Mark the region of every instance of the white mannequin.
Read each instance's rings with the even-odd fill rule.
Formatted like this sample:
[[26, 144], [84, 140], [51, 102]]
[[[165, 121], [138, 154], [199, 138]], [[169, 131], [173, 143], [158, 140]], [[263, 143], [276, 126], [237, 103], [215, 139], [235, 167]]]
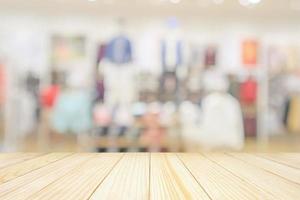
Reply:
[[228, 88], [229, 84], [227, 79], [219, 73], [215, 71], [215, 77], [211, 77], [206, 81], [205, 86], [208, 91], [211, 93], [205, 97], [202, 104], [202, 122], [200, 127], [198, 140], [202, 146], [207, 149], [222, 148], [228, 148], [236, 150], [243, 148], [244, 142], [244, 134], [242, 117], [241, 110], [239, 103], [235, 98], [226, 92]]

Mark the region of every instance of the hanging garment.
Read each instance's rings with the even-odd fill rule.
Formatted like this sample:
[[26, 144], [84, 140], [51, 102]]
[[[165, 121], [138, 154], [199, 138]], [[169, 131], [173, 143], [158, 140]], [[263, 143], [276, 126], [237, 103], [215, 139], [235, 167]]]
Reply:
[[108, 44], [105, 51], [105, 57], [111, 62], [115, 64], [124, 64], [128, 63], [132, 61], [132, 46], [130, 40], [125, 36], [118, 36], [114, 38], [108, 43]]
[[41, 91], [41, 104], [43, 108], [49, 108], [51, 109], [55, 103], [60, 92], [60, 90], [59, 86], [55, 85], [52, 85], [46, 88]]
[[15, 116], [14, 121], [17, 125], [19, 132], [18, 134], [24, 136], [32, 133], [37, 125], [35, 109], [36, 107], [35, 103], [35, 99], [32, 96], [32, 95], [27, 92], [23, 91], [18, 94], [18, 100], [16, 101], [18, 105], [14, 105], [15, 107]]
[[175, 101], [177, 100], [177, 96], [178, 88], [179, 84], [175, 73], [170, 72], [166, 72], [162, 75], [161, 80], [160, 93], [160, 97], [163, 102], [170, 101]]
[[202, 64], [202, 55], [200, 50], [200, 46], [197, 44], [191, 43], [189, 44], [188, 53], [189, 51], [188, 58], [188, 62], [187, 62], [189, 67], [197, 67]]
[[257, 64], [258, 48], [258, 42], [256, 40], [250, 39], [246, 39], [242, 44], [242, 56], [243, 64], [248, 66], [249, 68], [250, 66], [252, 67], [256, 65]]
[[287, 98], [289, 95], [289, 88], [287, 84], [287, 79], [289, 79], [290, 78], [286, 75], [282, 74], [278, 74], [269, 79], [269, 90], [268, 94], [269, 96], [268, 101], [270, 113], [270, 118], [278, 119], [276, 120], [278, 124], [277, 125], [273, 123], [268, 126], [278, 127], [279, 128], [277, 131], [273, 129], [273, 133], [277, 132], [278, 133], [282, 133], [284, 127], [287, 127], [287, 119], [289, 107], [289, 99]]
[[244, 119], [244, 124], [245, 136], [248, 137], [256, 137], [257, 135], [257, 120], [255, 116], [245, 116]]
[[230, 95], [225, 93], [212, 93], [203, 99], [202, 108], [202, 121], [200, 125], [199, 134], [195, 140], [198, 140], [204, 147], [209, 148], [216, 148], [223, 147], [237, 149], [237, 150], [242, 148], [244, 144], [244, 133], [242, 115], [240, 106], [238, 101]]
[[31, 73], [29, 73], [26, 78], [25, 83], [26, 88], [29, 93], [30, 94], [31, 94], [34, 100], [35, 104], [35, 109], [34, 107], [35, 113], [35, 117], [37, 122], [40, 118], [40, 99], [39, 95], [40, 91], [40, 79], [35, 75]]
[[159, 35], [156, 30], [151, 29], [153, 30], [147, 30], [143, 33], [142, 33], [140, 37], [137, 38], [137, 42], [135, 46], [134, 56], [135, 60], [135, 62], [138, 66], [140, 71], [143, 73], [147, 73], [157, 75], [155, 76], [160, 75], [162, 70], [160, 58], [160, 50], [159, 52], [160, 46]]
[[161, 50], [162, 64], [164, 71], [175, 71], [177, 67], [182, 65], [183, 63], [183, 54], [182, 50], [183, 46], [182, 42], [179, 40], [166, 39], [161, 42]]
[[103, 44], [99, 46], [97, 54], [96, 66], [98, 67], [99, 64], [102, 60], [103, 59], [105, 58], [106, 45], [104, 44]]
[[53, 128], [60, 133], [67, 133], [71, 132], [75, 134], [79, 134], [89, 130], [92, 126], [91, 111], [91, 105], [92, 101], [90, 95], [83, 91], [67, 91], [63, 92], [59, 95], [54, 107], [52, 122]]
[[284, 55], [284, 51], [277, 46], [270, 46], [268, 49], [267, 55], [268, 67], [269, 72], [271, 75], [275, 75], [280, 74], [284, 69], [284, 65], [285, 67], [287, 63], [287, 59], [285, 53]]
[[254, 79], [250, 78], [249, 79], [241, 84], [240, 89], [240, 99], [242, 103], [247, 104], [252, 104], [256, 103], [257, 97], [257, 83]]
[[229, 93], [236, 98], [239, 98], [240, 84], [238, 81], [231, 79], [230, 82], [229, 89]]
[[104, 80], [97, 80], [96, 83], [96, 92], [95, 90], [96, 94], [95, 101], [98, 102], [103, 102], [104, 100], [105, 93], [105, 89]]
[[210, 46], [206, 48], [205, 52], [204, 65], [205, 67], [214, 66], [216, 65], [216, 61], [217, 51], [216, 47], [212, 46]]
[[33, 96], [37, 96], [39, 89], [40, 83], [40, 79], [33, 74], [31, 73], [29, 73], [26, 78], [25, 82], [27, 91], [30, 92]]
[[288, 119], [290, 110], [290, 106], [291, 100], [289, 99], [288, 98], [284, 104], [284, 111], [283, 120], [283, 124], [286, 126], [284, 127], [288, 127]]

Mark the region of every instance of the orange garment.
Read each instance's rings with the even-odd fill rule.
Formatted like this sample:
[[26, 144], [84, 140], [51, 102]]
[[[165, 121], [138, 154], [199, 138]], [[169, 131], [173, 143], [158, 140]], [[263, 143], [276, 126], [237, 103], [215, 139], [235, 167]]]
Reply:
[[243, 64], [252, 66], [257, 64], [258, 45], [257, 41], [250, 39], [246, 40], [245, 40], [242, 45], [242, 52], [243, 60]]

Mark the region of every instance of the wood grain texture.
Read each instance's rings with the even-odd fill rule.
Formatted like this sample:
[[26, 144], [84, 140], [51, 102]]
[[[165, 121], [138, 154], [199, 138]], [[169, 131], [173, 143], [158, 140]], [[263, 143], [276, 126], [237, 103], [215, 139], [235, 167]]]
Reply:
[[29, 197], [42, 189], [54, 181], [59, 179], [66, 174], [77, 167], [85, 161], [92, 158], [92, 155], [76, 154], [76, 155], [69, 157], [32, 172], [22, 176], [0, 185], [0, 200], [7, 199], [25, 199]]
[[176, 155], [172, 154], [151, 154], [151, 170], [150, 199], [209, 199], [207, 194], [181, 162]]
[[31, 199], [40, 200], [55, 199], [64, 200], [68, 199], [75, 200], [96, 200], [101, 199], [116, 200], [120, 199], [129, 200], [189, 199], [244, 200], [261, 199], [266, 200], [270, 199], [293, 200], [300, 200], [300, 170], [298, 164], [300, 160], [300, 154], [239, 154], [233, 153], [211, 154], [141, 153], [120, 154], [116, 153], [99, 154], [85, 153], [81, 154], [63, 153], [41, 154], [27, 154], [18, 153], [14, 154], [0, 154], [0, 200], [20, 200]]
[[276, 154], [259, 154], [259, 156], [263, 157], [270, 160], [283, 164], [284, 164], [291, 167], [298, 169], [300, 169], [300, 154], [290, 153], [280, 153]]
[[31, 171], [33, 171], [44, 166], [61, 159], [72, 154], [62, 153], [52, 153], [54, 154], [50, 154], [42, 156], [35, 157], [29, 160], [26, 160], [23, 162], [18, 163], [10, 167], [8, 167], [0, 169], [0, 184], [6, 182], [15, 178], [23, 175]]
[[143, 153], [141, 154], [137, 154], [125, 155], [122, 159], [111, 172], [109, 175], [97, 189], [91, 197], [90, 199], [94, 200], [103, 199], [132, 199], [136, 200], [147, 199], [149, 195], [149, 170], [150, 154]]
[[300, 185], [294, 183], [271, 173], [260, 168], [250, 165], [243, 161], [234, 158], [230, 156], [224, 155], [208, 154], [210, 155], [205, 155], [211, 160], [212, 160], [222, 166], [223, 166], [232, 173], [246, 181], [251, 183], [256, 186], [271, 194], [278, 199], [300, 199]]
[[69, 172], [64, 176], [48, 185], [38, 192], [28, 198], [31, 199], [44, 199], [42, 200], [58, 199], [62, 200], [67, 199], [88, 199], [93, 192], [102, 181], [109, 173], [117, 162], [120, 160], [121, 156], [120, 154], [107, 154], [100, 156], [95, 154], [92, 158], [81, 164]]
[[241, 178], [232, 174], [232, 173], [221, 166], [204, 157], [199, 154], [179, 154], [180, 159], [186, 164], [186, 166], [196, 178], [199, 183], [203, 186], [212, 199], [219, 199], [221, 200], [226, 199], [230, 200], [231, 199], [274, 199], [274, 196], [271, 195], [252, 184], [245, 181]]
[[3, 168], [14, 164], [23, 162], [23, 161], [27, 160], [40, 156], [41, 154], [32, 153], [28, 154], [18, 153], [13, 153], [9, 154], [1, 154], [0, 157], [0, 168]]
[[297, 184], [300, 184], [300, 170], [275, 162], [263, 158], [248, 154], [231, 154], [232, 156], [245, 162], [250, 165], [256, 166], [269, 172], [275, 174], [293, 182]]

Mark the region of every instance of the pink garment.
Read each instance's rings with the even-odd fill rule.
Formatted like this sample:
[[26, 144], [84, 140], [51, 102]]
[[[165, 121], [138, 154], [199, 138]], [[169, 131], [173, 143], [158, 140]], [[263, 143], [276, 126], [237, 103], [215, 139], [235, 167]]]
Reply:
[[241, 84], [240, 89], [240, 98], [241, 102], [247, 104], [251, 104], [256, 103], [257, 95], [257, 82], [254, 80], [250, 78], [245, 82]]

